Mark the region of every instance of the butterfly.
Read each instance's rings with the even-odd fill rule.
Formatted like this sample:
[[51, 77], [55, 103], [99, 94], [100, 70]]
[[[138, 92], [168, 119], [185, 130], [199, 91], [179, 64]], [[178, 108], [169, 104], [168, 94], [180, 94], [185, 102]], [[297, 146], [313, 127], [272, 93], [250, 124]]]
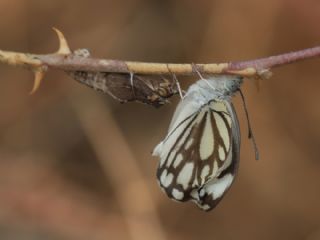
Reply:
[[231, 100], [232, 96], [239, 90], [242, 82], [242, 78], [237, 76], [227, 75], [221, 75], [202, 79], [191, 85], [183, 98], [177, 107], [170, 125], [167, 135], [164, 140], [157, 145], [152, 154], [160, 158], [157, 174], [158, 181], [161, 188], [171, 199], [182, 202], [189, 201], [193, 201], [203, 210], [208, 211], [214, 208], [223, 197], [233, 182], [238, 169], [240, 152], [240, 133], [238, 119]]

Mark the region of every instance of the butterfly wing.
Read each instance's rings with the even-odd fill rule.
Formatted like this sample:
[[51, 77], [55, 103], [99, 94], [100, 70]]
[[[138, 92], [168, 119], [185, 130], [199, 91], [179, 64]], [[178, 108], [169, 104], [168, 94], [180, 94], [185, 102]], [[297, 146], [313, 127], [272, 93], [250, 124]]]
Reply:
[[[239, 157], [239, 153], [240, 137], [238, 123], [232, 104], [226, 100], [220, 101], [212, 100], [196, 111], [194, 107], [187, 103], [176, 112], [167, 137], [156, 148], [154, 153], [160, 157], [160, 163], [157, 172], [157, 176], [161, 187], [166, 193], [171, 198], [178, 201], [184, 201], [193, 200], [204, 210], [212, 209], [222, 197], [224, 192], [230, 187], [236, 168]], [[232, 174], [232, 178], [228, 174]]]
[[194, 195], [194, 200], [198, 206], [202, 209], [206, 211], [212, 210], [220, 201], [228, 190], [233, 182], [238, 169], [239, 164], [240, 152], [240, 142], [241, 142], [239, 125], [236, 113], [232, 104], [232, 102], [225, 102], [229, 116], [231, 117], [231, 125], [230, 148], [226, 157], [224, 166], [220, 169], [221, 173], [214, 175], [216, 176], [211, 176], [211, 179], [198, 189]]

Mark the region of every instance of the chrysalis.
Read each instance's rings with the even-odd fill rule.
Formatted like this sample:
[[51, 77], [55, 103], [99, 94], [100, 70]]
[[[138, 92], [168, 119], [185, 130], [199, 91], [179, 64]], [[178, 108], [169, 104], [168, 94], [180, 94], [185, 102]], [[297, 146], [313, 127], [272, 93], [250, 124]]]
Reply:
[[[125, 73], [96, 72], [90, 71], [68, 71], [68, 74], [74, 79], [98, 91], [109, 94], [111, 96], [122, 103], [134, 101], [144, 103], [155, 107], [159, 107], [165, 104], [171, 96], [178, 93], [177, 83], [176, 80], [171, 77], [154, 75], [148, 75]], [[91, 53], [86, 49], [79, 49], [74, 52], [74, 55], [82, 57], [89, 57]]]

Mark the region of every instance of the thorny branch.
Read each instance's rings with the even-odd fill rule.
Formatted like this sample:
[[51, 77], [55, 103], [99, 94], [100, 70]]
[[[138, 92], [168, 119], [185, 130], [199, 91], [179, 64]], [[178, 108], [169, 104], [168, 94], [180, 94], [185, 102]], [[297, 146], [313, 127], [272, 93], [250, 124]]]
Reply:
[[[237, 62], [202, 64], [193, 64], [149, 63], [102, 59], [90, 57], [88, 53], [84, 55], [71, 51], [63, 34], [58, 30], [54, 28], [58, 36], [60, 45], [58, 52], [43, 55], [4, 51], [0, 50], [0, 62], [11, 65], [27, 67], [35, 72], [35, 81], [32, 93], [36, 91], [47, 69], [53, 68], [64, 71], [77, 80], [95, 89], [108, 93], [117, 99], [123, 102], [130, 101], [138, 101], [157, 106], [163, 104], [167, 98], [177, 93], [176, 83], [175, 79], [175, 75], [186, 75], [201, 74], [205, 75], [222, 74], [231, 74], [245, 77], [268, 78], [272, 75], [270, 69], [279, 66], [310, 58], [320, 57], [320, 46], [302, 50], [254, 60]], [[133, 84], [140, 81], [140, 85], [145, 87], [143, 90]], [[152, 81], [146, 82], [140, 78], [154, 79]], [[162, 76], [172, 76], [171, 80]], [[135, 96], [140, 94], [140, 99]], [[148, 93], [144, 92], [147, 88]], [[120, 83], [120, 79], [124, 80]], [[114, 88], [110, 87], [112, 84]]]

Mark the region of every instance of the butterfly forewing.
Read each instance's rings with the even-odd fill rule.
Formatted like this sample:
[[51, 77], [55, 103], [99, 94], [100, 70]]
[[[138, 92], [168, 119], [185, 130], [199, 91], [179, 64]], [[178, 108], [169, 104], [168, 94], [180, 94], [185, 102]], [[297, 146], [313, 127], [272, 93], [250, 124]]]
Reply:
[[231, 165], [233, 157], [232, 150], [233, 141], [232, 134], [234, 122], [232, 120], [233, 109], [230, 102], [224, 101], [213, 100], [204, 105], [196, 112], [183, 119], [181, 122], [171, 124], [176, 127], [170, 131], [165, 140], [161, 144], [161, 149], [157, 151], [160, 156], [160, 162], [157, 175], [160, 185], [169, 197], [175, 200], [182, 201], [194, 200], [198, 205], [206, 210], [211, 209], [222, 196], [224, 191], [230, 186], [229, 182], [233, 180], [233, 176], [226, 179], [222, 177], [225, 173], [229, 173], [228, 169]]

